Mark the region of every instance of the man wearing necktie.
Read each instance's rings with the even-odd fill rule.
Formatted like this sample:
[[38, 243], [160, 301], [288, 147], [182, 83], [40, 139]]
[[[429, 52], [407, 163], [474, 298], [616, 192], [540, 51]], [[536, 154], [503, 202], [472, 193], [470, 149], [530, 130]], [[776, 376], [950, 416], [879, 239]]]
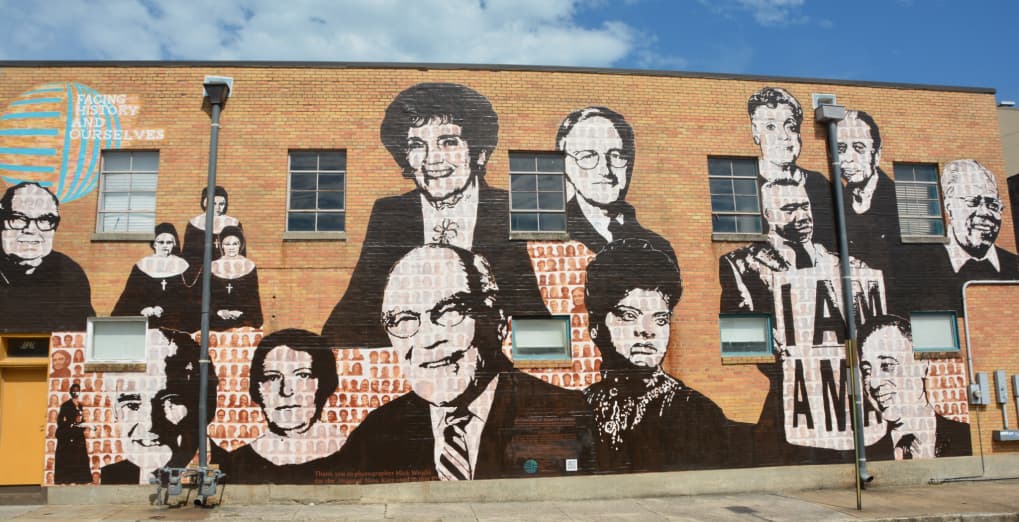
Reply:
[[322, 467], [340, 472], [353, 481], [452, 480], [565, 474], [566, 459], [576, 459], [580, 473], [594, 470], [592, 418], [581, 393], [562, 389], [516, 370], [501, 349], [508, 328], [499, 300], [499, 289], [485, 258], [453, 245], [430, 244], [412, 250], [392, 267], [383, 297], [381, 323], [398, 354], [403, 374], [413, 390], [372, 412], [350, 436], [343, 448]]
[[947, 244], [932, 245], [909, 256], [914, 268], [900, 276], [903, 292], [914, 296], [913, 303], [923, 303], [925, 310], [961, 310], [962, 287], [968, 280], [1019, 280], [1019, 260], [1015, 254], [995, 245], [1001, 228], [1004, 205], [1000, 198], [994, 175], [977, 161], [969, 159], [950, 161], [942, 170], [941, 183], [948, 222]]

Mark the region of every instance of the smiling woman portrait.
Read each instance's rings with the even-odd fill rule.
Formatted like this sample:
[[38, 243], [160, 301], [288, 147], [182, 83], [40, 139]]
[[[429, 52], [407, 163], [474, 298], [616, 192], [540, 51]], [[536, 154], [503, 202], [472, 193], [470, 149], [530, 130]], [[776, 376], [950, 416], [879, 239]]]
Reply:
[[[260, 407], [266, 419], [267, 431], [252, 442], [231, 452], [221, 464], [233, 483], [268, 483], [300, 484], [314, 482], [314, 460], [325, 456], [324, 451], [330, 444], [307, 444], [307, 442], [327, 441], [339, 436], [331, 425], [320, 423], [323, 408], [337, 388], [338, 379], [335, 355], [322, 337], [307, 331], [295, 329], [285, 329], [263, 337], [252, 357], [249, 390], [252, 401]], [[309, 448], [323, 447], [323, 454]]]

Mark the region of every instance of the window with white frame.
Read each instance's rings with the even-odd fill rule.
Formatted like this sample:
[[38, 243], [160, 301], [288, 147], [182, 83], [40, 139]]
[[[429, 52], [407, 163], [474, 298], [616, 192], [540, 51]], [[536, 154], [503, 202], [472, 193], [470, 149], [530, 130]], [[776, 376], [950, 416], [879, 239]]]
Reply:
[[712, 228], [714, 233], [730, 233], [761, 234], [763, 229], [758, 183], [757, 158], [717, 158], [713, 157], [708, 159], [710, 193], [712, 209]]
[[901, 236], [917, 236], [940, 237], [945, 236], [945, 227], [936, 164], [908, 163], [894, 163], [895, 186]]
[[570, 318], [566, 316], [547, 318], [512, 318], [513, 353], [514, 360], [534, 361], [569, 361], [572, 356], [572, 349], [570, 341]]
[[152, 233], [155, 225], [156, 193], [158, 174], [159, 151], [140, 151], [108, 150], [102, 152], [102, 159], [96, 232], [101, 233]]
[[87, 321], [86, 350], [86, 361], [92, 363], [121, 363], [142, 362], [146, 361], [146, 340], [147, 318], [140, 317], [90, 317]]
[[288, 202], [286, 230], [290, 232], [345, 232], [345, 197], [346, 151], [290, 151], [289, 158]]
[[771, 317], [768, 315], [736, 314], [731, 315], [721, 315], [719, 319], [721, 343], [721, 352], [723, 356], [769, 356], [773, 354]]
[[511, 201], [511, 232], [562, 232], [566, 230], [564, 177], [564, 160], [562, 154], [552, 153], [510, 153]]
[[918, 352], [929, 351], [960, 351], [957, 327], [957, 315], [953, 312], [912, 312], [910, 318], [913, 341], [913, 349]]

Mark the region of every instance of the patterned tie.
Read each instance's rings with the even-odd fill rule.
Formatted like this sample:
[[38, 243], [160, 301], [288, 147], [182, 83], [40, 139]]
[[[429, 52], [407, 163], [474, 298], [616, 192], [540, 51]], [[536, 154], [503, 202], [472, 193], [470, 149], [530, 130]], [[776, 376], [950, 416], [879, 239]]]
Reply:
[[446, 426], [444, 430], [444, 443], [437, 470], [440, 480], [470, 480], [472, 476], [466, 438], [466, 427], [471, 418], [471, 413], [465, 408], [460, 408], [446, 415]]

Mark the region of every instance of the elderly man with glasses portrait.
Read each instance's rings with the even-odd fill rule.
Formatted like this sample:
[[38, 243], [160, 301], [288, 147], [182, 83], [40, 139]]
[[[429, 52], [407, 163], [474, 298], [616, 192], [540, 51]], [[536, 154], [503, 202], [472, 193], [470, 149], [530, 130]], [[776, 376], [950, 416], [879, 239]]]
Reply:
[[34, 182], [23, 182], [7, 189], [0, 201], [0, 219], [3, 223], [0, 262], [0, 332], [21, 332], [84, 331], [86, 324], [86, 318], [95, 314], [91, 304], [91, 291], [89, 281], [80, 266], [68, 256], [53, 250], [53, 241], [60, 221], [59, 200], [46, 188]]
[[571, 238], [581, 242], [593, 252], [599, 252], [611, 241], [630, 238], [647, 240], [655, 249], [665, 252], [675, 263], [676, 256], [669, 242], [661, 236], [641, 226], [636, 217], [635, 208], [624, 200], [632, 181], [636, 149], [633, 128], [622, 115], [606, 107], [591, 106], [570, 113], [561, 123], [556, 136], [556, 148], [565, 154], [565, 176], [569, 183], [566, 208], [567, 230]]

